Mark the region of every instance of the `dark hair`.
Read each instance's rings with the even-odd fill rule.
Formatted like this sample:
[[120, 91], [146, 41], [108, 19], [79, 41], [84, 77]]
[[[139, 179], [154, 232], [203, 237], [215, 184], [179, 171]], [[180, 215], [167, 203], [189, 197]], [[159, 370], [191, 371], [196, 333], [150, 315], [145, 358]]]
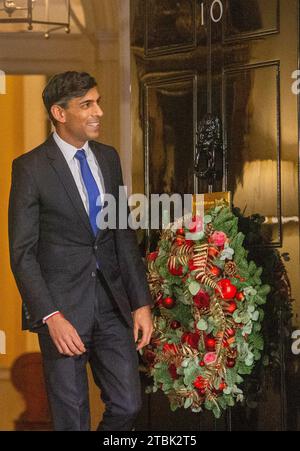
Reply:
[[69, 72], [60, 73], [51, 78], [44, 90], [42, 95], [44, 104], [47, 110], [49, 117], [55, 126], [56, 121], [51, 112], [51, 107], [54, 105], [59, 105], [66, 108], [69, 101], [74, 98], [83, 96], [91, 89], [97, 85], [96, 80], [90, 74], [83, 72], [67, 71]]

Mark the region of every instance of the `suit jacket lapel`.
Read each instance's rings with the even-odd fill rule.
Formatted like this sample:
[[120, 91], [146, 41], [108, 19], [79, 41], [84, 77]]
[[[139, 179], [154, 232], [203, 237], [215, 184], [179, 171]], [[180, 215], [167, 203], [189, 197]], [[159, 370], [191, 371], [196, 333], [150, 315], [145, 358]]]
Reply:
[[51, 164], [56, 172], [59, 178], [67, 193], [83, 223], [91, 235], [95, 239], [92, 227], [91, 226], [90, 221], [73, 177], [68, 165], [62, 153], [51, 135], [48, 139], [45, 144], [47, 148], [47, 155], [49, 159]]

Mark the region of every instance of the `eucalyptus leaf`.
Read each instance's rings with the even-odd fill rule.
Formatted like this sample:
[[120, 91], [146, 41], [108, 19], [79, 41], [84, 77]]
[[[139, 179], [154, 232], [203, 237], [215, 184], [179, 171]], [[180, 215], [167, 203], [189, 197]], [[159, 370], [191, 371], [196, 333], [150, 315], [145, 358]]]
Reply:
[[255, 310], [255, 306], [253, 305], [249, 305], [247, 310], [249, 313], [253, 313]]
[[208, 327], [208, 323], [203, 319], [202, 319], [200, 320], [199, 320], [197, 324], [197, 328], [201, 331], [207, 331]]
[[184, 405], [184, 408], [187, 409], [193, 404], [193, 399], [191, 398], [186, 398]]
[[193, 408], [190, 410], [194, 413], [198, 413], [202, 412], [202, 408], [200, 407], [198, 408]]
[[215, 418], [219, 419], [221, 416], [221, 411], [219, 407], [215, 406], [212, 411], [213, 411], [213, 413], [215, 417]]
[[202, 240], [206, 234], [202, 231], [199, 232], [191, 233], [187, 232], [185, 236], [186, 240], [197, 241], [198, 241]]
[[245, 360], [245, 364], [247, 367], [251, 367], [253, 364], [254, 363], [253, 358], [248, 358]]
[[189, 290], [193, 297], [194, 296], [199, 292], [199, 291], [201, 287], [201, 285], [196, 281], [192, 281], [189, 285]]
[[226, 387], [224, 390], [224, 394], [229, 395], [232, 393], [232, 388], [230, 387]]
[[253, 321], [258, 321], [259, 317], [259, 313], [260, 312], [256, 311], [254, 312], [253, 312], [252, 316], [251, 316]]

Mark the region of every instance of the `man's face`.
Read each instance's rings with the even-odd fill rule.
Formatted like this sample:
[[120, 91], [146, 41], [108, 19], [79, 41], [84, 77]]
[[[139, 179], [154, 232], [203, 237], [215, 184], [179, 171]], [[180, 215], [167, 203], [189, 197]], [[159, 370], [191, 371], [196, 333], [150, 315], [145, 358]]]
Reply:
[[85, 96], [71, 99], [68, 103], [67, 107], [63, 109], [64, 115], [64, 120], [60, 124], [60, 129], [63, 130], [64, 135], [75, 143], [82, 144], [89, 140], [92, 140], [98, 138], [100, 131], [100, 120], [103, 115], [103, 112], [100, 106], [100, 96], [97, 87], [90, 89]]

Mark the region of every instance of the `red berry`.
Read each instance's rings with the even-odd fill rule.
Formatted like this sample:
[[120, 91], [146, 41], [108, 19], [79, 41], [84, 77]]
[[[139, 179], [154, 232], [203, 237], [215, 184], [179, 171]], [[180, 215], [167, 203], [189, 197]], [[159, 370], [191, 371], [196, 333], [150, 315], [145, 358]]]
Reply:
[[243, 292], [237, 292], [236, 296], [235, 296], [238, 301], [243, 301], [245, 298], [245, 296]]
[[217, 277], [219, 277], [221, 273], [221, 269], [215, 266], [211, 267], [210, 270], [211, 274]]
[[217, 257], [219, 253], [219, 251], [216, 247], [210, 246], [208, 250], [208, 255], [212, 257]]
[[226, 388], [226, 385], [224, 381], [220, 383], [219, 390], [222, 391]]
[[199, 364], [200, 367], [204, 367], [205, 366], [205, 362], [203, 361], [202, 360]]
[[228, 368], [232, 368], [235, 367], [236, 363], [235, 359], [228, 359], [226, 365]]
[[178, 236], [176, 239], [176, 242], [178, 246], [182, 246], [185, 242], [185, 239], [182, 237]]
[[179, 235], [184, 236], [185, 232], [186, 231], [182, 228], [178, 228], [180, 229], [177, 229], [176, 234]]
[[234, 301], [230, 301], [230, 303], [229, 301], [226, 307], [226, 311], [231, 314], [233, 314], [237, 308], [237, 306], [235, 302]]
[[179, 321], [175, 320], [173, 321], [172, 321], [170, 325], [171, 329], [175, 330], [180, 328], [181, 327], [181, 323]]

